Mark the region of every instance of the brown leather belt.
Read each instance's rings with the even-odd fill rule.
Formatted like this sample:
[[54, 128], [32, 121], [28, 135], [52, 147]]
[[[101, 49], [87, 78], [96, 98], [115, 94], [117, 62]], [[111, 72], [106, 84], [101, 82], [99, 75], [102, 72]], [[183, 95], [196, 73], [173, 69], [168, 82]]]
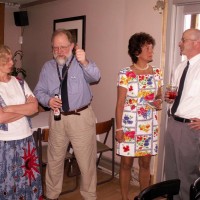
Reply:
[[67, 112], [61, 112], [61, 114], [65, 116], [70, 115], [80, 115], [80, 113], [78, 113], [88, 108], [90, 104], [89, 104], [86, 106], [82, 107], [82, 108], [71, 111]]

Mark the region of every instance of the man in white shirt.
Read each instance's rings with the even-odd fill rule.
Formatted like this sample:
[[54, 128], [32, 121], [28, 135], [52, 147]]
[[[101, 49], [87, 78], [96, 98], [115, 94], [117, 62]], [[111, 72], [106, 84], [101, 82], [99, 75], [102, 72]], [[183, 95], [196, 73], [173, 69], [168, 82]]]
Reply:
[[181, 55], [185, 55], [187, 59], [179, 64], [175, 71], [173, 79], [173, 84], [179, 87], [177, 96], [175, 101], [170, 99], [167, 91], [165, 97], [165, 101], [169, 103], [173, 103], [171, 109], [171, 113], [168, 122], [167, 130], [165, 136], [165, 172], [166, 180], [179, 178], [181, 180], [180, 193], [175, 199], [188, 200], [189, 198], [190, 185], [200, 176], [199, 165], [200, 167], [200, 158], [199, 154], [200, 142], [200, 76], [200, 30], [196, 29], [188, 29], [183, 33], [182, 38], [179, 44]]

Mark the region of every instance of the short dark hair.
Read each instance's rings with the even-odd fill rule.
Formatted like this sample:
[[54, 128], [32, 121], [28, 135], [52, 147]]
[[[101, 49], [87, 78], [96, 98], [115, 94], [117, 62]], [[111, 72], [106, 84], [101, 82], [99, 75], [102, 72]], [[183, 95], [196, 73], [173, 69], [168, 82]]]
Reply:
[[138, 59], [137, 57], [142, 51], [142, 47], [146, 44], [153, 44], [151, 45], [155, 46], [155, 41], [153, 37], [149, 34], [142, 32], [138, 33], [136, 33], [130, 37], [129, 42], [128, 49], [128, 53], [131, 58], [133, 63], [136, 63]]

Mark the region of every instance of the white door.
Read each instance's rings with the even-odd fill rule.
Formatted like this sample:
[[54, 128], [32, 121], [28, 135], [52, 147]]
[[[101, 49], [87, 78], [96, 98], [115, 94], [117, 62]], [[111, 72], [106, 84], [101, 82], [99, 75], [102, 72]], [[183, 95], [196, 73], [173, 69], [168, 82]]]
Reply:
[[[169, 0], [167, 1], [168, 7], [167, 27], [166, 42], [165, 64], [164, 73], [164, 87], [169, 83], [172, 75], [175, 68], [181, 61], [184, 58], [180, 56], [180, 51], [178, 45], [179, 42], [182, 36], [183, 31], [189, 28], [190, 28], [191, 20], [191, 16], [192, 14], [200, 14], [200, 0]], [[164, 136], [167, 124], [167, 115], [168, 105], [164, 102], [162, 116], [161, 118], [160, 137], [159, 147], [158, 162], [156, 177], [157, 182], [165, 180], [164, 179], [163, 167], [164, 161]], [[199, 16], [197, 15], [196, 20], [196, 27], [200, 29], [200, 21], [198, 24], [198, 18]]]

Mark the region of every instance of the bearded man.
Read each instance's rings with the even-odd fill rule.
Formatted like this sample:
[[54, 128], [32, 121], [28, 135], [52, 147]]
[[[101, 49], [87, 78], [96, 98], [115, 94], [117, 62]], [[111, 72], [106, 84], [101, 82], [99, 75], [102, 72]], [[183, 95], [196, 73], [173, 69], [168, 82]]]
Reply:
[[[53, 59], [45, 63], [41, 71], [34, 93], [40, 103], [45, 107], [51, 108], [49, 125], [50, 129], [48, 141], [48, 153], [47, 151], [48, 162], [46, 170], [46, 195], [47, 199], [58, 199], [62, 189], [64, 169], [64, 162], [67, 149], [70, 141], [81, 172], [81, 179], [80, 192], [84, 200], [93, 200], [97, 199], [96, 194], [96, 127], [95, 129], [96, 118], [91, 106], [92, 95], [89, 86], [91, 83], [98, 82], [100, 78], [100, 72], [95, 63], [87, 59], [86, 56], [85, 51], [76, 47], [72, 36], [69, 31], [62, 29], [58, 29], [53, 33], [51, 41], [52, 47]], [[61, 110], [61, 120], [54, 120], [54, 110], [59, 109]], [[55, 95], [59, 95], [61, 98], [55, 98]]]

